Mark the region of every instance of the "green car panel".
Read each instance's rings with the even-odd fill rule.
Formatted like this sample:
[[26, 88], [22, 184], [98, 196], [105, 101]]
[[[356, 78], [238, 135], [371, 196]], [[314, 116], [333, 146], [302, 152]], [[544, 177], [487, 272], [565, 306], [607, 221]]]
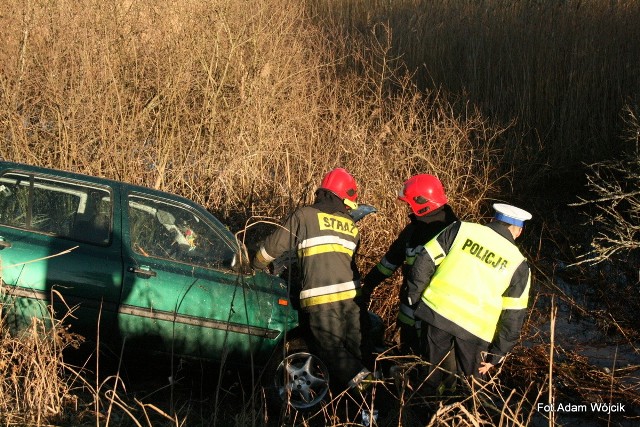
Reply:
[[[53, 305], [56, 318], [70, 322], [75, 330], [89, 337], [100, 331], [102, 337], [116, 338], [127, 345], [213, 360], [255, 361], [264, 362], [283, 339], [286, 331], [297, 327], [297, 313], [290, 305], [285, 284], [275, 276], [250, 271], [239, 261], [247, 255], [230, 231], [204, 208], [187, 199], [164, 192], [104, 179], [20, 164], [0, 161], [0, 255], [5, 321], [17, 328], [29, 323], [32, 316], [48, 319], [47, 305]], [[70, 309], [74, 317], [64, 317]]]

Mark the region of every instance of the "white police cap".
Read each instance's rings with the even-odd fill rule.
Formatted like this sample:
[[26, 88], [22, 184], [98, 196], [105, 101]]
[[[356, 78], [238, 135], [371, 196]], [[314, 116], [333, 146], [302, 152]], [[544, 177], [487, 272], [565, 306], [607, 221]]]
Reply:
[[510, 224], [520, 227], [524, 227], [524, 221], [531, 219], [532, 215], [528, 212], [524, 210], [514, 206], [500, 203], [492, 204], [496, 212], [495, 215], [495, 219]]

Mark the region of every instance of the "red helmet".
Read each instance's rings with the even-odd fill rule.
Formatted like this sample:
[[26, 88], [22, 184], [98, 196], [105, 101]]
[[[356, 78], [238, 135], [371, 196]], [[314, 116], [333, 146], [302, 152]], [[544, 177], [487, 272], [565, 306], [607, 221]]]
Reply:
[[426, 174], [419, 174], [412, 177], [405, 181], [403, 186], [398, 195], [398, 199], [408, 203], [414, 213], [418, 216], [422, 216], [446, 204], [448, 200], [442, 185], [439, 179], [432, 175]]
[[357, 187], [356, 182], [352, 175], [342, 168], [335, 168], [325, 175], [321, 183], [320, 188], [330, 191], [344, 201], [345, 205], [352, 209], [357, 208]]

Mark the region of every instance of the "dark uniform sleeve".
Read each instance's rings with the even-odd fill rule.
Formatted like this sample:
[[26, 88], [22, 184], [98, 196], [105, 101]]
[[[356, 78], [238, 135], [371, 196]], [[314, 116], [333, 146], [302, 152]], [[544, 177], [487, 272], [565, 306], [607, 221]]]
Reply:
[[419, 303], [421, 295], [429, 284], [438, 264], [442, 261], [440, 258], [446, 256], [455, 240], [460, 227], [460, 222], [455, 222], [446, 228], [431, 241], [435, 241], [441, 250], [441, 254], [433, 256], [423, 247], [418, 251], [413, 265], [409, 272], [407, 282], [407, 305], [414, 306]]
[[405, 260], [406, 244], [411, 233], [411, 224], [408, 224], [401, 232], [394, 241], [378, 264], [368, 272], [363, 280], [364, 287], [368, 292], [372, 292], [375, 287], [389, 277], [403, 264]]
[[295, 249], [299, 237], [295, 234], [299, 231], [300, 217], [300, 212], [296, 211], [280, 226], [270, 235], [267, 237], [256, 254], [252, 262], [252, 267], [259, 270], [263, 270], [274, 260], [286, 252]]
[[354, 255], [351, 260], [351, 268], [354, 273], [354, 280], [361, 280], [361, 277], [358, 265], [357, 266], [356, 258], [355, 254], [359, 254], [360, 244], [360, 239], [358, 236], [358, 240], [356, 246], [354, 250]]
[[[527, 312], [527, 307], [514, 309], [509, 308], [502, 311], [497, 328], [495, 337], [489, 348], [489, 352], [486, 361], [495, 365], [501, 362], [503, 358], [515, 345], [518, 341], [523, 323]], [[516, 271], [509, 286], [502, 297], [528, 300], [530, 284], [530, 269], [527, 261], [523, 261]]]

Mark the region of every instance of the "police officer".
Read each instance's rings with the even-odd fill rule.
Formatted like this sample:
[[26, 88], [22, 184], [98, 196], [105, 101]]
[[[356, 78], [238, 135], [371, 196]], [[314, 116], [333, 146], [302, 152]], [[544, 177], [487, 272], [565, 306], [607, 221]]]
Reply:
[[[435, 238], [426, 243], [424, 249], [416, 257], [407, 282], [408, 290], [407, 303], [415, 308], [415, 317], [424, 321], [420, 347], [424, 357], [432, 364], [438, 364], [453, 343], [459, 369], [464, 375], [481, 377], [502, 360], [517, 342], [526, 312], [531, 279], [530, 269], [525, 258], [515, 244], [523, 229], [525, 221], [531, 219], [531, 214], [514, 206], [503, 204], [494, 204], [495, 214], [494, 220], [486, 225], [464, 222], [454, 222]], [[435, 369], [427, 380], [430, 385], [438, 387], [440, 372]]]
[[359, 303], [361, 291], [360, 275], [354, 257], [360, 244], [360, 234], [348, 211], [357, 207], [357, 187], [355, 179], [344, 168], [336, 168], [326, 174], [315, 194], [315, 204], [296, 209], [279, 228], [265, 240], [251, 263], [255, 269], [264, 269], [274, 260], [289, 250], [296, 250], [301, 279], [301, 290], [299, 294], [300, 316], [301, 323], [309, 332], [309, 342], [312, 349], [324, 362], [329, 371], [332, 389], [337, 392], [361, 386], [364, 379], [371, 379], [371, 373], [362, 361], [371, 354], [362, 354], [372, 347], [367, 343], [369, 322], [367, 310]]
[[411, 211], [409, 217], [410, 221], [399, 234], [377, 265], [368, 272], [363, 281], [363, 292], [368, 295], [372, 293], [376, 286], [392, 275], [400, 267], [403, 274], [403, 283], [400, 290], [400, 303], [397, 320], [400, 333], [400, 349], [403, 354], [412, 354], [419, 355], [419, 337], [420, 321], [416, 322], [412, 308], [406, 304], [407, 288], [406, 289], [407, 272], [413, 263], [417, 250], [443, 230], [447, 226], [458, 219], [450, 206], [442, 184], [437, 177], [427, 174], [418, 174], [407, 179], [398, 193], [398, 199], [406, 203]]

